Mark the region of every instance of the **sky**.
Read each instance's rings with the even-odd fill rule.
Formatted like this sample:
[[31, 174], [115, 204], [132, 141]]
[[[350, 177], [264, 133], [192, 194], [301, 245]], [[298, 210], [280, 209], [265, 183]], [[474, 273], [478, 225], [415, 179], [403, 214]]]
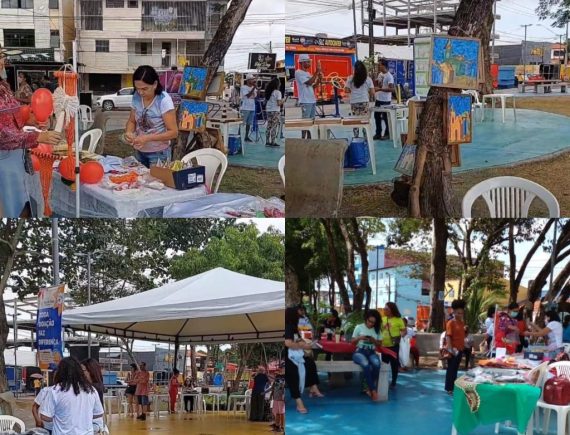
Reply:
[[269, 52], [269, 42], [272, 42], [273, 53], [277, 53], [277, 59], [284, 59], [285, 12], [285, 0], [253, 0], [249, 8], [244, 21], [240, 26], [235, 36], [231, 46], [226, 56], [225, 61], [224, 68], [226, 72], [238, 71], [238, 72], [246, 70], [248, 65], [248, 54], [252, 52]]
[[[325, 33], [332, 37], [345, 37], [353, 34], [353, 16], [347, 5], [352, 4], [352, 0], [287, 0], [287, 9], [286, 33], [293, 34], [313, 35], [317, 33]], [[519, 44], [524, 38], [524, 30], [520, 25], [533, 24], [528, 30], [528, 41], [559, 42], [558, 34], [565, 33], [565, 29], [552, 28], [549, 21], [540, 21], [534, 12], [538, 1], [534, 0], [502, 0], [497, 2], [497, 14], [501, 16], [496, 25], [496, 31], [501, 37], [496, 43], [501, 45], [506, 44]], [[360, 5], [363, 1], [357, 0], [357, 32], [361, 33]], [[383, 16], [381, 6], [376, 5], [377, 17]], [[382, 26], [375, 26], [375, 33], [383, 34]], [[365, 7], [368, 1], [364, 1]]]

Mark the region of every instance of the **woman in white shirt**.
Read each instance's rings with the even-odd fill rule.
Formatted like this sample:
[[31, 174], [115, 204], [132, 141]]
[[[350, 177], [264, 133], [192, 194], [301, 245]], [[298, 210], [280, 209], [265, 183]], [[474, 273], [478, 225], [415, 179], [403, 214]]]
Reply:
[[547, 336], [548, 342], [548, 350], [551, 351], [563, 347], [563, 328], [558, 313], [553, 310], [545, 312], [545, 319], [546, 327], [541, 329], [532, 324], [531, 325], [536, 331], [526, 331], [522, 334], [526, 336], [535, 337], [542, 337]]
[[49, 390], [40, 406], [40, 414], [43, 421], [53, 423], [52, 435], [94, 435], [93, 425], [104, 428], [103, 417], [103, 408], [97, 392], [87, 379], [79, 362], [74, 357], [68, 357], [61, 360], [54, 377], [54, 386]]
[[265, 91], [267, 120], [266, 139], [266, 146], [275, 147], [280, 146], [275, 142], [279, 131], [280, 122], [281, 108], [283, 104], [282, 94], [279, 89], [280, 87], [280, 80], [276, 77], [267, 84]]
[[365, 322], [356, 326], [353, 333], [352, 344], [356, 345], [357, 349], [353, 355], [353, 362], [362, 367], [368, 390], [365, 392], [371, 397], [373, 401], [378, 401], [378, 396], [377, 391], [380, 366], [380, 360], [376, 352], [376, 346], [381, 344], [381, 336], [380, 332], [381, 324], [381, 318], [377, 310], [370, 310], [365, 313]]
[[[351, 111], [354, 116], [358, 116], [367, 117], [369, 114], [369, 103], [374, 100], [374, 85], [372, 79], [368, 75], [367, 69], [363, 62], [357, 61], [354, 66], [354, 74], [347, 79], [345, 90], [350, 93], [350, 97]], [[357, 138], [359, 134], [359, 129], [354, 128], [354, 134]]]

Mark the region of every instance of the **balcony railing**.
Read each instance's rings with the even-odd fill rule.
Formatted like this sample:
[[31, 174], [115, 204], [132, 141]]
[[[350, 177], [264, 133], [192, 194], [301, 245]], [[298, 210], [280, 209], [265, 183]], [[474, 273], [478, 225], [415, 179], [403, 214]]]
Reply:
[[183, 57], [188, 65], [195, 66], [200, 65], [202, 54], [188, 55], [181, 54], [177, 56], [173, 54], [165, 56], [164, 60], [160, 54], [143, 55], [141, 54], [129, 54], [128, 59], [129, 67], [133, 67], [135, 68], [141, 65], [150, 65], [156, 68], [170, 68], [171, 66], [178, 65], [178, 61]]

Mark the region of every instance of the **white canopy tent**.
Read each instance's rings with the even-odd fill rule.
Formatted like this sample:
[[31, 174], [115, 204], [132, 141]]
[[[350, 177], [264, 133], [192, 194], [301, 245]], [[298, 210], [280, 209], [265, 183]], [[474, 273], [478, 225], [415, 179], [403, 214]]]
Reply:
[[283, 340], [285, 293], [284, 283], [250, 276], [219, 268], [215, 269], [147, 291], [119, 299], [63, 312], [63, 325], [76, 329], [120, 337], [174, 343], [177, 347], [181, 344], [208, 344], [242, 342], [266, 342]]

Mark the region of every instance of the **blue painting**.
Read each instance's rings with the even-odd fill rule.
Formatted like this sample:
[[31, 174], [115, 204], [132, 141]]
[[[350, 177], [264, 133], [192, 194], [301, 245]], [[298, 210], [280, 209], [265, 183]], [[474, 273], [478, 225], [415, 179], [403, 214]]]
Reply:
[[179, 109], [179, 130], [183, 131], [202, 132], [206, 130], [207, 115], [208, 109], [208, 103], [202, 102], [198, 102], [187, 100], [182, 100]]
[[464, 89], [477, 89], [479, 84], [480, 41], [476, 39], [459, 38], [444, 36], [433, 36], [430, 76], [430, 85], [434, 86]]
[[205, 98], [206, 92], [205, 82], [207, 77], [208, 69], [203, 67], [186, 66], [184, 69], [179, 92], [183, 97], [202, 100]]
[[472, 142], [472, 126], [471, 95], [449, 95], [447, 101], [447, 140], [448, 144], [468, 143]]

